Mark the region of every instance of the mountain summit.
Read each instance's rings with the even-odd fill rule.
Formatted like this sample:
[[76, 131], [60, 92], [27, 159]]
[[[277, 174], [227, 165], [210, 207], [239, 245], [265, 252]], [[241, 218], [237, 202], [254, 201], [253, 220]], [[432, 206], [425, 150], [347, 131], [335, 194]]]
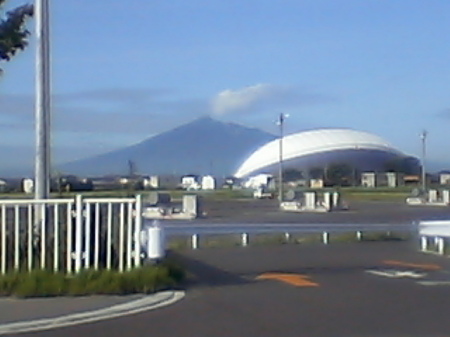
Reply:
[[137, 144], [100, 155], [65, 164], [61, 167], [64, 173], [86, 175], [127, 174], [130, 161], [134, 164], [138, 173], [143, 174], [211, 174], [219, 176], [231, 175], [246, 158], [260, 146], [276, 138], [275, 136], [257, 129], [245, 127], [240, 125], [218, 121], [208, 117], [203, 117], [168, 131], [147, 139]]

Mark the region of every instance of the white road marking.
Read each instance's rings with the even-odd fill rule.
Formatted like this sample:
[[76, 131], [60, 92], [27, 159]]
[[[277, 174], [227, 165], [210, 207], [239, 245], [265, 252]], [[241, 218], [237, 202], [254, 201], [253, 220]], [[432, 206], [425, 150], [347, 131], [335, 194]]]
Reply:
[[8, 323], [0, 325], [0, 335], [15, 333], [20, 333], [45, 330], [70, 326], [99, 321], [134, 314], [145, 311], [151, 310], [172, 304], [182, 299], [185, 295], [184, 291], [167, 291], [144, 297], [144, 298], [102, 309], [74, 314], [53, 318], [40, 319], [31, 321]]
[[450, 285], [450, 281], [418, 281], [417, 283], [424, 286], [446, 286]]
[[366, 270], [367, 273], [373, 274], [378, 276], [382, 276], [392, 278], [415, 278], [413, 279], [421, 278], [425, 277], [428, 274], [424, 273], [420, 273], [413, 271], [406, 271], [394, 270], [388, 269], [390, 270]]

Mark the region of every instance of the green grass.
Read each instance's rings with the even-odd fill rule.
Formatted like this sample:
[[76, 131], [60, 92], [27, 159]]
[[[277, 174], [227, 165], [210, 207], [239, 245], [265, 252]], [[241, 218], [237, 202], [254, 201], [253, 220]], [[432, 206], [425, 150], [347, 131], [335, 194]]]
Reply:
[[146, 266], [121, 273], [114, 270], [86, 270], [74, 275], [68, 275], [45, 270], [38, 270], [30, 272], [24, 272], [12, 273], [0, 276], [0, 296], [12, 296], [21, 298], [38, 297], [67, 296], [108, 295], [124, 295], [136, 293], [141, 293], [146, 294], [155, 292], [159, 290], [172, 288], [181, 282], [184, 278], [184, 270], [173, 262], [166, 261], [159, 264]]

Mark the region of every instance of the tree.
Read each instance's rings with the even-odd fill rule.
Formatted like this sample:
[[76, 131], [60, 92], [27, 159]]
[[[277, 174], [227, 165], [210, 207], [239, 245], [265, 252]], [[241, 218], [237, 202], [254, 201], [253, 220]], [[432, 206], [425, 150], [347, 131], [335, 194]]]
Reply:
[[334, 186], [347, 186], [351, 184], [353, 174], [353, 170], [351, 166], [345, 163], [335, 163], [328, 166], [326, 173], [327, 179], [327, 183]]
[[283, 171], [283, 181], [286, 182], [294, 182], [299, 180], [304, 179], [303, 172], [299, 170], [290, 168]]
[[387, 161], [384, 166], [386, 172], [390, 172], [403, 173], [407, 175], [412, 175], [419, 174], [421, 169], [421, 164], [419, 160], [414, 157], [408, 156], [406, 157], [398, 158], [394, 158]]
[[[15, 8], [7, 12], [5, 16], [0, 19], [0, 61], [9, 61], [19, 50], [23, 50], [28, 44], [28, 36], [30, 35], [30, 31], [25, 26], [27, 19], [33, 15], [34, 9], [32, 5], [27, 4]], [[0, 0], [0, 12], [3, 8], [6, 0]], [[2, 72], [1, 67], [0, 72]]]
[[308, 172], [310, 178], [313, 179], [323, 179], [324, 177], [324, 169], [321, 167], [312, 167], [314, 168], [310, 168]]

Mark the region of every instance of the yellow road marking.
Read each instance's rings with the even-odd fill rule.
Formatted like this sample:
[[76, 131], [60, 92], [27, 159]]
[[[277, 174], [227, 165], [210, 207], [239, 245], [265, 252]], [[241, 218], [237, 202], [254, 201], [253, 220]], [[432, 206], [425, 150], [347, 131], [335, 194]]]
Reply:
[[287, 283], [294, 286], [301, 287], [318, 287], [320, 284], [311, 281], [309, 276], [300, 274], [286, 273], [263, 273], [255, 278], [259, 280], [269, 279], [276, 280]]
[[441, 266], [434, 264], [421, 264], [411, 263], [394, 260], [384, 260], [383, 263], [388, 265], [404, 267], [414, 268], [426, 270], [441, 270], [442, 268]]

